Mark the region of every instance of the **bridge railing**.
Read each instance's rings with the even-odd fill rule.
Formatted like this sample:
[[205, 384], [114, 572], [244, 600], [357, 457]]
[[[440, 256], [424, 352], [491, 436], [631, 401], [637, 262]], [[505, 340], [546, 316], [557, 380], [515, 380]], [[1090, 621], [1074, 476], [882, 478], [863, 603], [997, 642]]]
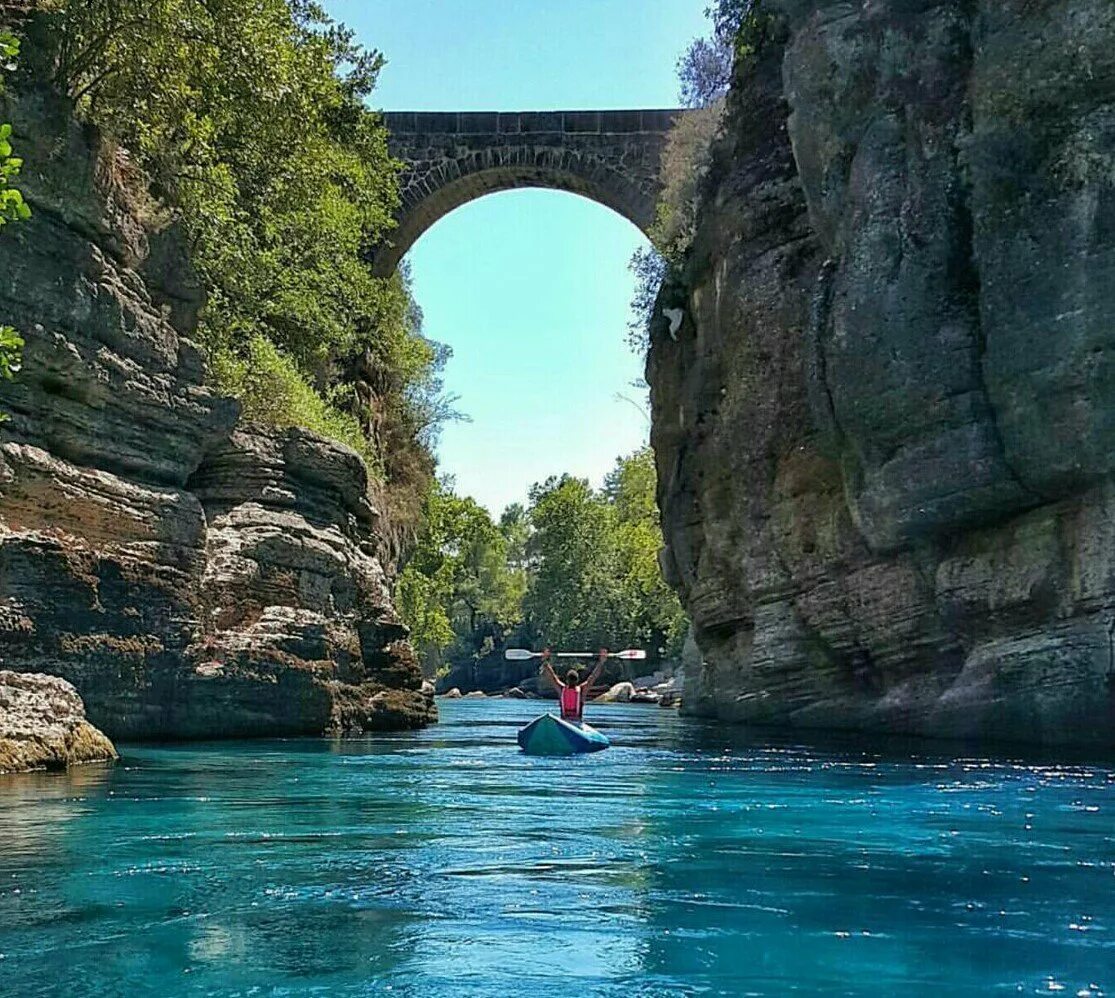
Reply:
[[661, 133], [669, 131], [677, 115], [685, 113], [684, 109], [648, 109], [644, 110], [627, 110], [512, 112], [423, 112], [401, 111], [385, 112], [384, 117], [389, 131], [395, 134], [455, 134], [460, 135], [561, 133], [570, 134]]

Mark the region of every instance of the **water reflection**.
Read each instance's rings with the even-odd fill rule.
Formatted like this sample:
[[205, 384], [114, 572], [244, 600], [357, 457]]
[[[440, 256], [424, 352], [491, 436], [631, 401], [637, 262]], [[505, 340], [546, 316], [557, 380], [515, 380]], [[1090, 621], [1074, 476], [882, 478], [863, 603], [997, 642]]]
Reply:
[[[77, 767], [66, 773], [33, 772], [28, 774], [0, 775], [0, 849], [10, 867], [8, 881], [14, 880], [16, 863], [23, 862], [55, 863], [64, 861], [64, 852], [70, 841], [66, 826], [92, 807], [91, 801], [104, 796], [112, 778], [112, 766], [96, 764]], [[0, 899], [6, 886], [0, 881]]]

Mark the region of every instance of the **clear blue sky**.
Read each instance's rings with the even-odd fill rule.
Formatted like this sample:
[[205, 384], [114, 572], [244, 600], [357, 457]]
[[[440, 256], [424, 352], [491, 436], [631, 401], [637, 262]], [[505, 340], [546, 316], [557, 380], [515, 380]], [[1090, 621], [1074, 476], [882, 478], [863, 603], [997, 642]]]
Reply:
[[[453, 347], [445, 384], [472, 421], [445, 428], [438, 453], [441, 470], [455, 477], [459, 492], [474, 496], [497, 515], [508, 502], [525, 500], [530, 484], [566, 471], [599, 482], [617, 457], [646, 443], [648, 422], [639, 408], [615, 395], [646, 401], [629, 383], [642, 376], [642, 364], [624, 344], [633, 284], [626, 263], [645, 239], [634, 226], [607, 209], [570, 194], [530, 190], [491, 195], [460, 208], [430, 229], [408, 254], [427, 335]], [[666, 107], [676, 105], [675, 60], [691, 39], [707, 31], [700, 0], [329, 0], [329, 12], [355, 29], [364, 45], [380, 49], [389, 59], [373, 101], [385, 110], [517, 110]]]

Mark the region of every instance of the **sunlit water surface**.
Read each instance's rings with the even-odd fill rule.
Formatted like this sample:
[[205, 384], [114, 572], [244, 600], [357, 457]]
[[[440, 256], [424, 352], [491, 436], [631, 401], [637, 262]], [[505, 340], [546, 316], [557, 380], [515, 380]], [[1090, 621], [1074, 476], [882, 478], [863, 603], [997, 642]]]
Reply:
[[289, 741], [125, 748], [123, 764], [57, 776], [0, 777], [0, 993], [7, 995], [374, 995], [421, 996], [855, 994], [1115, 994], [1115, 768], [1079, 762], [1057, 765], [941, 754], [941, 747], [765, 744], [645, 706], [600, 708], [591, 717], [614, 738], [611, 751], [570, 760], [527, 758], [515, 749], [514, 730], [539, 709], [528, 702], [442, 702], [442, 724], [424, 733], [345, 742]]

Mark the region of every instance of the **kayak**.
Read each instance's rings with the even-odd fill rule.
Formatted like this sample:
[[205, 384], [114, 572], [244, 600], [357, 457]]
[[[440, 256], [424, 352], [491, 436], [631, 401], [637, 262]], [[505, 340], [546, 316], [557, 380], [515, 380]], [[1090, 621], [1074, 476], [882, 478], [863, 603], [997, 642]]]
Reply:
[[544, 714], [519, 730], [517, 738], [521, 748], [525, 753], [533, 755], [571, 755], [599, 751], [609, 747], [610, 742], [607, 737], [583, 722], [570, 722], [552, 714]]
[[522, 751], [531, 755], [570, 755], [599, 751], [610, 747], [610, 741], [606, 736], [585, 723], [567, 721], [552, 714], [544, 714], [519, 730], [517, 738]]

